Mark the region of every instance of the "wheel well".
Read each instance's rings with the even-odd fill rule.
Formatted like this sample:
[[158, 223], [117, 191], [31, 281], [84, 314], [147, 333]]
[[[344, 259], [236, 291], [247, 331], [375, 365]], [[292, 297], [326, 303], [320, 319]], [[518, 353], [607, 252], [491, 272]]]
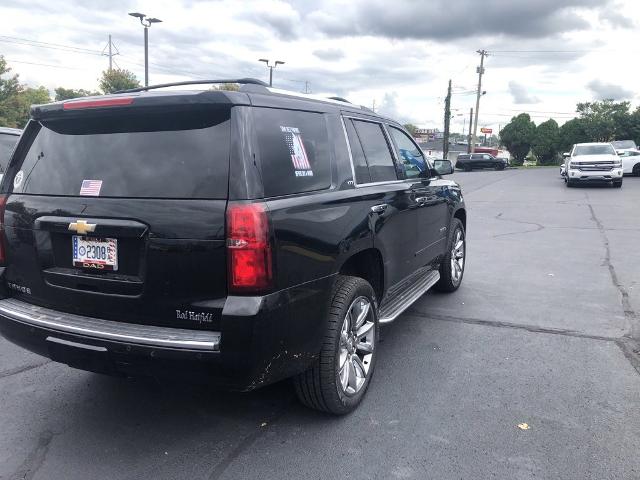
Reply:
[[378, 302], [381, 302], [384, 289], [384, 273], [382, 256], [378, 250], [372, 248], [359, 252], [348, 259], [342, 266], [339, 272], [341, 274], [355, 276], [362, 278], [370, 283], [376, 295]]
[[461, 222], [463, 225], [464, 230], [466, 233], [466, 212], [465, 210], [461, 208], [454, 213], [454, 218], [458, 218]]

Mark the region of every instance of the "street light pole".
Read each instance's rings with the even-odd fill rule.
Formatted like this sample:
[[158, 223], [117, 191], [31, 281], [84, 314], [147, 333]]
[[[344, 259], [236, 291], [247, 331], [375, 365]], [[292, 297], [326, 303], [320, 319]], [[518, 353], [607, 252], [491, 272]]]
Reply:
[[153, 23], [159, 23], [163, 21], [159, 19], [147, 17], [147, 15], [142, 13], [136, 12], [132, 12], [128, 14], [133, 17], [138, 18], [140, 22], [144, 28], [144, 53], [145, 81], [145, 87], [149, 85], [148, 80], [149, 76], [148, 71], [148, 30]]
[[264, 62], [267, 66], [269, 69], [269, 86], [272, 87], [273, 85], [273, 71], [278, 65], [282, 65], [286, 63], [284, 61], [276, 60], [273, 65], [268, 64], [270, 63], [269, 59], [265, 59], [263, 58], [258, 60], [261, 62]]

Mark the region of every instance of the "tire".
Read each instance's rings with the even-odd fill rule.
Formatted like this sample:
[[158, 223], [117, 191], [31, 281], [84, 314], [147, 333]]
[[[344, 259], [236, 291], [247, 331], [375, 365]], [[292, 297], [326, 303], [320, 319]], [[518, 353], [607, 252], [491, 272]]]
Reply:
[[640, 163], [638, 163], [633, 167], [632, 171], [632, 175], [636, 176], [640, 176]]
[[472, 170], [472, 169], [471, 165], [464, 165], [464, 167], [463, 167], [465, 172], [471, 172]]
[[[375, 370], [377, 341], [379, 337], [379, 327], [376, 297], [371, 285], [363, 279], [358, 277], [339, 275], [334, 285], [328, 315], [327, 329], [318, 358], [313, 366], [293, 379], [296, 393], [301, 403], [310, 408], [338, 415], [344, 415], [354, 410], [362, 401]], [[357, 315], [348, 315], [348, 313], [360, 314], [363, 301], [370, 306], [361, 326], [357, 329], [345, 328], [345, 324], [351, 324], [350, 318]], [[354, 331], [364, 332], [363, 327], [368, 327], [364, 342], [360, 341]], [[346, 375], [346, 389], [345, 385], [343, 371]]]
[[496, 164], [494, 168], [495, 170], [500, 171], [505, 169], [505, 168], [504, 164]]
[[566, 179], [566, 183], [565, 181], [567, 187], [573, 187], [574, 185], [574, 184], [570, 179]]
[[[450, 235], [448, 240], [446, 253], [441, 262], [439, 270], [440, 274], [440, 280], [433, 286], [437, 291], [449, 293], [457, 290], [462, 282], [466, 260], [466, 237], [464, 227], [461, 221], [457, 218], [453, 218], [451, 222], [450, 231]], [[459, 276], [454, 275], [455, 268], [452, 260], [457, 251], [457, 256], [455, 263], [459, 266]], [[456, 246], [460, 240], [463, 243], [457, 247]]]
[[621, 188], [622, 186], [623, 181], [622, 179], [618, 181], [613, 181], [613, 187], [616, 188]]

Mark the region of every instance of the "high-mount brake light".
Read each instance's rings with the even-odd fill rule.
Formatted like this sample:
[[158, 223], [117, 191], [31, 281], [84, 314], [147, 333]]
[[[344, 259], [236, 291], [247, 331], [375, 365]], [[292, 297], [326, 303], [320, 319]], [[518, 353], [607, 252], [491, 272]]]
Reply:
[[255, 292], [267, 290], [272, 285], [272, 254], [269, 239], [269, 221], [265, 206], [261, 203], [229, 205], [227, 212], [227, 241], [228, 263], [228, 275], [229, 291], [234, 292]]
[[117, 97], [115, 98], [89, 100], [82, 100], [70, 101], [63, 103], [63, 109], [68, 110], [87, 109], [94, 108], [118, 106], [123, 106], [132, 104], [134, 97]]

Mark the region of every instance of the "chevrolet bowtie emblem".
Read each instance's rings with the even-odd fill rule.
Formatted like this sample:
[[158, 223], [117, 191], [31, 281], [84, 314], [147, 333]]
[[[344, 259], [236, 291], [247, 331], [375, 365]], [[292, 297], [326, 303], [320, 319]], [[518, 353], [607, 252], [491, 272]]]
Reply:
[[68, 229], [77, 233], [83, 235], [87, 233], [94, 232], [97, 224], [92, 224], [87, 222], [83, 220], [78, 220], [69, 224]]

